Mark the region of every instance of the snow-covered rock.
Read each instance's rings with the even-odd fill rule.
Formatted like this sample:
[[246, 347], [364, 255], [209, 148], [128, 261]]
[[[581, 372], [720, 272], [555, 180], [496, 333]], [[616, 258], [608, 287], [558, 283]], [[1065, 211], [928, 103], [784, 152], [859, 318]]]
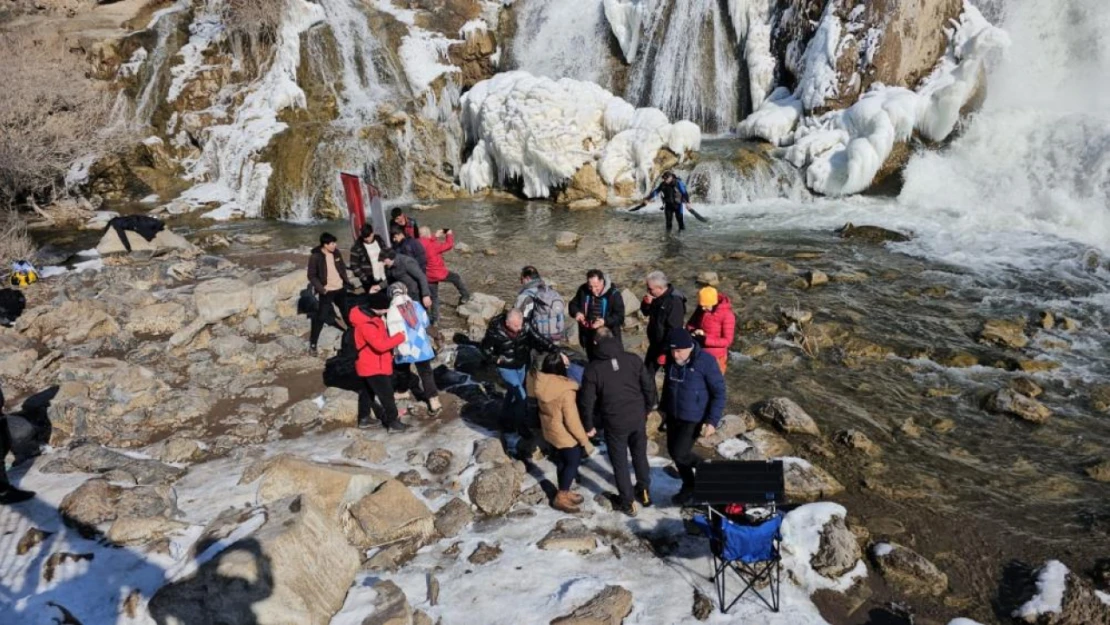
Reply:
[[605, 184], [634, 183], [640, 191], [646, 191], [652, 179], [652, 166], [660, 149], [667, 148], [681, 157], [688, 151], [700, 149], [701, 133], [697, 125], [690, 122], [671, 123], [662, 111], [652, 108], [639, 109], [595, 84], [566, 78], [554, 80], [520, 71], [499, 74], [474, 86], [461, 100], [463, 124], [467, 138], [475, 144], [475, 150], [460, 170], [460, 182], [472, 191], [519, 179], [525, 196], [534, 198], [549, 197], [555, 188], [564, 184], [584, 165], [594, 162]]
[[783, 538], [782, 546], [783, 564], [802, 589], [809, 594], [824, 589], [844, 592], [857, 580], [867, 575], [867, 566], [860, 558], [858, 546], [853, 550], [854, 539], [843, 525], [848, 512], [842, 505], [828, 502], [806, 504], [797, 508], [786, 515], [781, 530]]
[[754, 112], [742, 121], [737, 128], [737, 135], [743, 138], [759, 138], [776, 145], [783, 145], [791, 142], [794, 128], [802, 114], [802, 101], [786, 88], [779, 86], [771, 93]]

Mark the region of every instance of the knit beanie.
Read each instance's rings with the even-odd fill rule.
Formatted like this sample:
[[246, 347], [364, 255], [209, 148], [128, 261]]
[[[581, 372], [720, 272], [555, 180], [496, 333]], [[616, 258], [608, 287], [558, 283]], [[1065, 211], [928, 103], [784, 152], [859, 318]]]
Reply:
[[698, 294], [698, 302], [699, 306], [710, 307], [716, 306], [719, 301], [718, 291], [713, 287], [703, 287]]

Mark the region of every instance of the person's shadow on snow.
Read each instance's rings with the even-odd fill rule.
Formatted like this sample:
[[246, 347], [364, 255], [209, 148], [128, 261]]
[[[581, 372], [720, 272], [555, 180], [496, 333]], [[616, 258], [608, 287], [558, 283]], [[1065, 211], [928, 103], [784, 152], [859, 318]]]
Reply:
[[[234, 543], [208, 560], [201, 563], [196, 572], [182, 580], [169, 583], [160, 589], [148, 606], [150, 614], [158, 625], [255, 625], [258, 621], [254, 608], [273, 594], [274, 580], [271, 559], [262, 552], [260, 544], [255, 539], [246, 539]], [[199, 544], [196, 549], [201, 558], [210, 545]]]

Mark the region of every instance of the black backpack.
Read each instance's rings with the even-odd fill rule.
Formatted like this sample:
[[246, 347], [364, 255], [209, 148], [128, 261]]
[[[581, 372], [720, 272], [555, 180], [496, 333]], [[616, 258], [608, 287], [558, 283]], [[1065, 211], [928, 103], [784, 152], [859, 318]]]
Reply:
[[354, 332], [353, 328], [348, 328], [342, 335], [340, 350], [336, 355], [329, 358], [325, 363], [323, 374], [323, 381], [326, 386], [352, 391], [358, 391], [363, 387], [363, 383], [356, 370], [356, 362], [360, 351], [355, 345]]

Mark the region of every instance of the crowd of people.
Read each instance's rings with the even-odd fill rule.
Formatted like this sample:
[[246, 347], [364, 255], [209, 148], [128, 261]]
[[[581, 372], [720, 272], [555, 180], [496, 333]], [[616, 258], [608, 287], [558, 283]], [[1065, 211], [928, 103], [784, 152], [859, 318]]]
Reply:
[[[480, 346], [484, 358], [495, 367], [506, 389], [500, 416], [507, 429], [529, 438], [534, 418], [555, 454], [557, 492], [551, 504], [560, 511], [577, 512], [584, 498], [574, 491], [580, 465], [603, 442], [615, 476], [614, 508], [634, 516], [639, 506], [652, 506], [647, 424], [650, 412], [660, 411], [668, 450], [683, 484], [673, 502], [684, 505], [692, 497], [698, 460], [693, 448], [699, 436], [712, 436], [724, 412], [726, 392], [727, 349], [734, 339], [735, 321], [728, 296], [707, 285], [698, 292], [698, 305], [687, 320], [687, 300], [659, 270], [646, 275], [640, 311], [647, 319], [647, 350], [643, 358], [623, 349], [622, 332], [627, 312], [621, 289], [601, 270], [592, 268], [568, 303], [532, 265], [520, 271], [520, 289], [512, 308], [491, 318]], [[442, 409], [432, 369], [441, 284], [448, 281], [459, 291], [461, 305], [471, 296], [459, 274], [449, 270], [442, 256], [455, 246], [451, 230], [430, 231], [400, 209], [392, 210], [388, 246], [368, 223], [350, 253], [350, 272], [337, 249], [335, 236], [325, 233], [309, 258], [308, 277], [320, 305], [313, 317], [309, 347], [315, 351], [323, 324], [336, 323], [337, 311], [346, 321], [356, 358], [359, 427], [371, 427], [375, 420], [389, 431], [405, 431], [394, 397], [394, 376], [412, 378], [414, 395], [435, 415]], [[350, 273], [361, 282], [362, 292], [356, 305], [349, 305]], [[574, 327], [584, 360], [565, 347]], [[662, 371], [661, 394], [655, 378]]]

